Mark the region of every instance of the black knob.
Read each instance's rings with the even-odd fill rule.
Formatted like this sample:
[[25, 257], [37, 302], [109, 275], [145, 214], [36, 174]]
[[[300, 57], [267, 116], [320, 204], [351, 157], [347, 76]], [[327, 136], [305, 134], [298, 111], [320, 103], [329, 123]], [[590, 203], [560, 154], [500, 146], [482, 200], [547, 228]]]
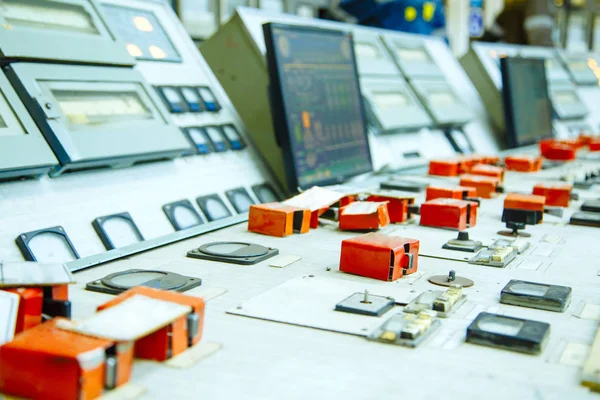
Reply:
[[469, 239], [469, 233], [466, 231], [461, 231], [457, 233], [459, 234], [458, 235], [457, 240], [462, 241], [468, 241]]

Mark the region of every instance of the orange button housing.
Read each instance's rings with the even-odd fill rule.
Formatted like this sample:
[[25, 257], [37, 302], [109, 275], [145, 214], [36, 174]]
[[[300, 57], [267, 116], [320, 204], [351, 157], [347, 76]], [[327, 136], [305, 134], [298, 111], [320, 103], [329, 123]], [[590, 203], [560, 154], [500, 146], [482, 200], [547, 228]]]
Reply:
[[545, 197], [536, 195], [521, 194], [515, 193], [508, 193], [504, 201], [504, 209], [509, 209], [535, 211], [543, 212], [545, 204]]
[[540, 141], [539, 145], [542, 156], [550, 160], [561, 161], [571, 161], [576, 159], [576, 153], [579, 147], [577, 143], [573, 142], [562, 141], [558, 141], [553, 139], [546, 139], [541, 141]]
[[418, 267], [419, 240], [389, 236], [377, 233], [369, 233], [342, 241], [340, 264], [340, 271], [384, 281], [394, 281], [417, 271]]
[[477, 192], [475, 188], [471, 187], [455, 186], [451, 187], [429, 186], [426, 190], [426, 201], [432, 200], [438, 198], [443, 198], [464, 199], [469, 197], [473, 198], [477, 196]]
[[285, 237], [293, 234], [295, 231], [299, 233], [306, 233], [309, 231], [311, 215], [310, 210], [295, 207], [280, 203], [267, 203], [263, 204], [250, 205], [248, 220], [248, 230], [254, 232], [267, 235], [279, 237]]
[[104, 392], [106, 369], [105, 358], [108, 349], [117, 359], [115, 386], [123, 385], [130, 380], [133, 358], [133, 346], [129, 343], [116, 344], [112, 341], [90, 337], [56, 328], [56, 321], [61, 318], [57, 318], [18, 334], [11, 342], [0, 347], [0, 390], [6, 394], [27, 398], [61, 400], [95, 399]]
[[505, 168], [484, 164], [477, 164], [470, 170], [470, 174], [474, 175], [489, 176], [497, 178], [502, 182], [504, 181]]
[[367, 201], [378, 202], [387, 202], [387, 207], [388, 211], [389, 219], [391, 223], [400, 223], [405, 222], [408, 218], [408, 205], [413, 204], [414, 202], [414, 197], [404, 197], [400, 195], [397, 196], [392, 194], [375, 194], [367, 196]]
[[497, 178], [485, 176], [473, 175], [462, 175], [460, 181], [460, 186], [472, 187], [476, 189], [478, 197], [487, 198], [493, 198], [495, 195], [500, 185], [500, 180]]
[[539, 172], [542, 168], [543, 160], [541, 157], [525, 156], [507, 156], [504, 161], [506, 169], [509, 170], [521, 172]]
[[203, 328], [205, 303], [202, 298], [182, 294], [177, 292], [160, 290], [142, 286], [137, 286], [123, 293], [112, 300], [98, 307], [98, 311], [112, 307], [135, 295], [142, 295], [156, 299], [192, 307], [193, 311], [198, 317], [198, 327], [197, 332], [190, 343], [188, 336], [187, 316], [182, 317], [165, 327], [136, 341], [135, 346], [135, 357], [145, 359], [150, 359], [160, 361], [164, 361], [181, 353], [191, 346], [197, 343], [201, 340]]
[[567, 207], [569, 206], [573, 185], [566, 183], [539, 183], [534, 186], [533, 193], [534, 195], [541, 196], [545, 197], [545, 204], [550, 206]]
[[17, 319], [16, 323], [15, 334], [34, 327], [42, 323], [43, 294], [43, 288], [16, 288], [14, 289], [2, 289], [2, 290], [13, 293], [18, 294], [20, 298], [19, 303]]
[[478, 205], [476, 202], [455, 199], [441, 198], [437, 198], [421, 204], [420, 211], [420, 225], [426, 226], [464, 230], [469, 226], [471, 227], [476, 226]]
[[383, 202], [354, 202], [346, 206], [340, 208], [339, 221], [339, 228], [342, 230], [366, 230], [379, 229], [389, 224], [390, 222], [388, 211], [387, 203]]
[[459, 172], [459, 160], [431, 160], [429, 164], [429, 172], [428, 170], [429, 175], [446, 176], [458, 176]]

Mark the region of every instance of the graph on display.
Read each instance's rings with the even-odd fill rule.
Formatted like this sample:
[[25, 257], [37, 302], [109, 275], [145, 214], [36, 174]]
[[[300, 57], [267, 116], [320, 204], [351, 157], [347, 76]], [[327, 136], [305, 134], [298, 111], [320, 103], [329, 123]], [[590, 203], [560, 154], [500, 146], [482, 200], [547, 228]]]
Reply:
[[353, 175], [370, 170], [371, 166], [360, 92], [357, 77], [351, 36], [322, 32], [279, 30], [275, 28], [274, 39], [278, 62], [278, 67], [292, 151], [294, 155], [299, 186], [303, 186], [340, 177]]

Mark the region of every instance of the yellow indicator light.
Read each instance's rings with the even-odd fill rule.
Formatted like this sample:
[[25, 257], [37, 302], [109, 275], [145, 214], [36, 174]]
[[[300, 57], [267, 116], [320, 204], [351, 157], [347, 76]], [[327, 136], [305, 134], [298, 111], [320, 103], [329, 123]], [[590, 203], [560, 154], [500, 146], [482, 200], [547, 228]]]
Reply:
[[142, 51], [137, 45], [129, 43], [126, 47], [129, 54], [133, 57], [140, 57], [143, 55]]
[[134, 24], [137, 29], [143, 32], [151, 32], [153, 31], [153, 27], [150, 21], [145, 17], [139, 16], [137, 16], [133, 18], [133, 20]]
[[154, 59], [163, 59], [167, 57], [167, 55], [165, 51], [161, 48], [157, 46], [153, 45], [152, 44], [149, 48], [150, 53]]
[[311, 122], [310, 115], [308, 112], [304, 111], [302, 113], [302, 117], [303, 125], [305, 129], [309, 129], [311, 126]]

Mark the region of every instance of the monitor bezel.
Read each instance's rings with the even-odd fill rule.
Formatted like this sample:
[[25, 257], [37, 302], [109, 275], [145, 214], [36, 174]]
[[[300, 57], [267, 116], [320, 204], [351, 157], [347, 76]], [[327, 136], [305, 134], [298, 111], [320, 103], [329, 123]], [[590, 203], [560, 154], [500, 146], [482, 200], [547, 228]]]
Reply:
[[[505, 138], [509, 149], [531, 145], [535, 144], [541, 140], [553, 137], [553, 121], [554, 111], [548, 88], [548, 84], [546, 72], [545, 61], [541, 59], [534, 58], [514, 57], [502, 57], [500, 60], [500, 65], [502, 80], [502, 93], [505, 123]], [[544, 83], [544, 87], [548, 98], [548, 105], [550, 109], [550, 130], [547, 135], [530, 140], [520, 141], [517, 132], [511, 99], [513, 95], [509, 82], [511, 78], [510, 73], [509, 63], [525, 63], [538, 64], [541, 68]]]
[[[265, 38], [267, 67], [270, 81], [268, 91], [274, 132], [277, 143], [281, 149], [287, 185], [289, 190], [293, 192], [316, 186], [324, 186], [342, 183], [353, 177], [373, 171], [373, 167], [365, 109], [360, 83], [352, 33], [346, 31], [268, 22], [262, 25]], [[303, 32], [313, 32], [340, 36], [350, 36], [350, 50], [354, 61], [353, 66], [356, 86], [359, 96], [360, 110], [368, 152], [368, 166], [363, 170], [315, 181], [305, 185], [300, 185], [296, 164], [296, 157], [293, 150], [290, 138], [291, 133], [288, 128], [287, 108], [284, 101], [280, 72], [277, 65], [277, 57], [275, 53], [274, 34], [274, 28], [285, 29]]]

